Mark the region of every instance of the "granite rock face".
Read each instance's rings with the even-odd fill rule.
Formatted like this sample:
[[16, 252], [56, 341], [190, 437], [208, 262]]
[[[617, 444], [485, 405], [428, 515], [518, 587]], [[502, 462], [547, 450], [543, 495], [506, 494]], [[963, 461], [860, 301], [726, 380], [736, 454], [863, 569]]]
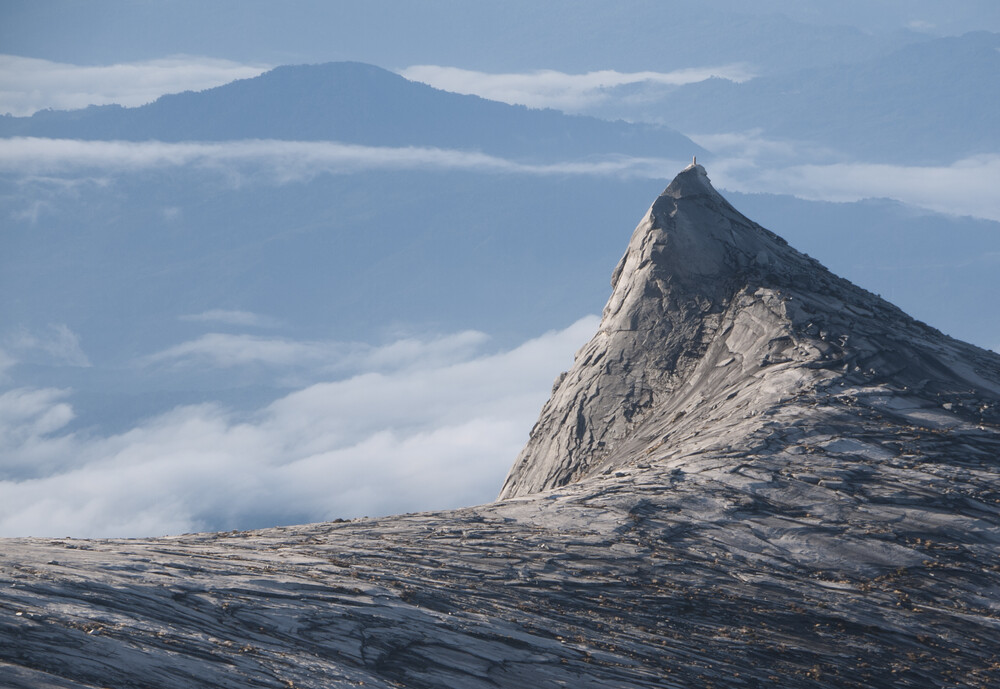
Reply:
[[578, 352], [573, 368], [559, 378], [528, 443], [509, 474], [499, 497], [508, 498], [554, 488], [635, 462], [638, 458], [657, 459], [697, 447], [719, 449], [738, 445], [760, 418], [794, 398], [822, 399], [831, 385], [890, 386], [886, 393], [905, 392], [938, 407], [949, 402], [962, 408], [960, 396], [969, 390], [995, 396], [997, 386], [969, 373], [970, 364], [996, 374], [994, 355], [945, 337], [881, 299], [836, 276], [814, 260], [792, 249], [780, 238], [739, 214], [712, 186], [702, 165], [691, 165], [674, 179], [641, 220], [612, 278], [613, 290], [596, 336]]
[[641, 222], [620, 265], [601, 329], [558, 384], [497, 503], [461, 510], [243, 532], [138, 540], [9, 539], [0, 541], [0, 687], [462, 687], [995, 687], [1000, 669], [1000, 357], [944, 336], [840, 278], [739, 214], [712, 189], [703, 169], [693, 165], [678, 176]]

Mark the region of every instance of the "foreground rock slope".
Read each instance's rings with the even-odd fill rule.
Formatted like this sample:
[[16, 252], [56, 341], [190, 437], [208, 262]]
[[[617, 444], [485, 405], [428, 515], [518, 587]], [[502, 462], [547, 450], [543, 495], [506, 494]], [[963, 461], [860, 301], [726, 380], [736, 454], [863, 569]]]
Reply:
[[841, 279], [739, 214], [712, 187], [702, 167], [692, 166], [679, 175], [642, 220], [613, 279], [614, 289], [599, 331], [558, 383], [496, 503], [462, 510], [247, 532], [141, 540], [8, 539], [0, 547], [0, 685], [12, 687], [846, 687], [989, 687], [1000, 675], [1000, 357], [947, 337]]

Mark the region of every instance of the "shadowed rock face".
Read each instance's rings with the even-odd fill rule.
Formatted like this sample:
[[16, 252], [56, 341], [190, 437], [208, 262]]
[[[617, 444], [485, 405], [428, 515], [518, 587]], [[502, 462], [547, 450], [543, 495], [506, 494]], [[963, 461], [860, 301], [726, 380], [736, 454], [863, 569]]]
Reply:
[[[836, 276], [735, 210], [712, 186], [702, 165], [691, 165], [674, 179], [641, 220], [612, 278], [613, 290], [597, 335], [578, 352], [573, 368], [562, 375], [499, 495], [502, 499], [554, 488], [644, 459], [654, 459], [693, 447], [723, 449], [745, 437], [761, 416], [793, 397], [811, 396], [816, 404], [831, 384], [889, 384], [938, 406], [962, 391], [997, 392], [993, 385], [965, 371], [973, 362], [996, 374], [996, 361], [990, 354], [947, 338], [910, 318], [890, 304]], [[734, 415], [748, 421], [733, 426]]]
[[107, 687], [565, 687], [989, 687], [1000, 674], [1000, 357], [946, 337], [844, 281], [743, 217], [713, 190], [702, 167], [681, 172], [642, 220], [618, 269], [601, 329], [559, 384], [496, 503], [467, 509], [245, 532], [139, 540], [10, 539], [0, 541], [0, 687]]

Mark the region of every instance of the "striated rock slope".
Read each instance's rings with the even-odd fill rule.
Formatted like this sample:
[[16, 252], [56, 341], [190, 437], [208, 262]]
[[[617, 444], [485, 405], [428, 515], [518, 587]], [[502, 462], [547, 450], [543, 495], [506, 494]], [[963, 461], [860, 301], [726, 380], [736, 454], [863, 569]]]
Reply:
[[[702, 165], [691, 165], [675, 178], [642, 219], [612, 277], [613, 290], [597, 335], [578, 353], [573, 368], [560, 377], [527, 444], [508, 477], [499, 497], [507, 498], [556, 487], [644, 459], [660, 460], [684, 453], [737, 447], [772, 414], [791, 403], [828, 404], [832, 387], [854, 385], [939, 409], [946, 405], [968, 422], [978, 422], [982, 413], [997, 413], [989, 404], [980, 410], [979, 399], [996, 395], [996, 355], [951, 339], [911, 318], [887, 302], [830, 273], [816, 261], [792, 249], [782, 239], [741, 215], [713, 188]], [[975, 368], [995, 374], [984, 380]]]
[[996, 687], [1000, 667], [1000, 357], [946, 337], [830, 273], [739, 214], [713, 190], [703, 169], [693, 165], [678, 176], [640, 224], [618, 269], [601, 329], [557, 386], [497, 503], [461, 510], [246, 532], [141, 540], [6, 539], [0, 542], [0, 686], [9, 687], [609, 687]]

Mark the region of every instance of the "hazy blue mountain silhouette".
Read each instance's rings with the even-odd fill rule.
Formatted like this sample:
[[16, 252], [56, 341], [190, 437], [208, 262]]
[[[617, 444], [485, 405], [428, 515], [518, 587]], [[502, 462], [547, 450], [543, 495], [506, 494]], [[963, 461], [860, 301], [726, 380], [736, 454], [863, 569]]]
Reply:
[[26, 118], [0, 117], [0, 136], [26, 136], [106, 140], [217, 141], [247, 139], [326, 140], [378, 146], [422, 146], [480, 150], [491, 154], [528, 159], [606, 154], [659, 155], [685, 159], [703, 150], [683, 135], [665, 126], [606, 121], [584, 116], [570, 116], [554, 110], [538, 110], [442, 91], [368, 64], [341, 62], [318, 65], [282, 66], [252, 79], [240, 80], [210, 90], [167, 95], [142, 107], [96, 106], [74, 111], [43, 111]]
[[995, 125], [1000, 93], [1000, 34], [978, 32], [909, 45], [891, 54], [859, 63], [828, 66], [772, 77], [763, 77], [739, 84], [717, 78], [681, 87], [650, 107], [650, 112], [684, 132], [699, 133], [761, 129], [768, 137], [815, 141], [863, 158], [917, 164], [950, 162], [965, 156], [1000, 151], [1000, 129]]

